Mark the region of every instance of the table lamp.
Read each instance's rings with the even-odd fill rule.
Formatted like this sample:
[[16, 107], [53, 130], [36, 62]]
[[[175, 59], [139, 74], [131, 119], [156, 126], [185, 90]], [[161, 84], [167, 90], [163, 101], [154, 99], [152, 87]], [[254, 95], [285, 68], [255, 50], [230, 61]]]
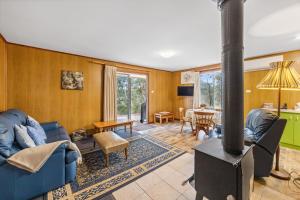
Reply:
[[[278, 90], [278, 105], [277, 112], [279, 117], [280, 117], [281, 95], [281, 90], [300, 90], [300, 76], [297, 72], [292, 66], [295, 62], [296, 61], [284, 61], [280, 62], [274, 62], [270, 64], [271, 68], [270, 70], [263, 79], [257, 86], [258, 89], [265, 89]], [[277, 178], [285, 180], [289, 180], [291, 177], [289, 173], [283, 169], [280, 169], [279, 167], [280, 145], [278, 145], [276, 152], [276, 161], [275, 168], [276, 169], [272, 170], [271, 175]]]

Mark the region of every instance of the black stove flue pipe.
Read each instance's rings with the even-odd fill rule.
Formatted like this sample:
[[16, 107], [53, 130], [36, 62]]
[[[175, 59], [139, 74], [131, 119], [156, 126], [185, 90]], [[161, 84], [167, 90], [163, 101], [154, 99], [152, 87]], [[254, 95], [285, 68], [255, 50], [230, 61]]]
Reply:
[[222, 47], [222, 72], [223, 76], [222, 83], [222, 122], [223, 126], [222, 130], [223, 136], [223, 149], [227, 152], [233, 154], [241, 154], [244, 147], [244, 138], [243, 134], [244, 124], [244, 96], [243, 92], [244, 88], [243, 71], [243, 50], [244, 52], [243, 40], [244, 4], [245, 0], [213, 0], [218, 2], [218, 5], [221, 12]]

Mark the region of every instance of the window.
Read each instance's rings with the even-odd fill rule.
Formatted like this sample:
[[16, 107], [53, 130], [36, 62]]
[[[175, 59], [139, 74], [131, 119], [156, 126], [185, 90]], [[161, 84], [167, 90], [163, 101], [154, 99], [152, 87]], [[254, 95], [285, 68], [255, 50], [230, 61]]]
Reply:
[[222, 94], [222, 75], [221, 71], [214, 71], [212, 72], [200, 73], [200, 82], [201, 104], [205, 104], [209, 108], [221, 108]]

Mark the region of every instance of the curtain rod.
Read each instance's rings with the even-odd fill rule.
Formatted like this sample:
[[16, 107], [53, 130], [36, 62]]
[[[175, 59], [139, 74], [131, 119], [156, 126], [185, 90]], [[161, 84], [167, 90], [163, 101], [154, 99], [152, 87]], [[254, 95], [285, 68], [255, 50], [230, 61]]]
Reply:
[[[133, 70], [143, 71], [146, 72], [150, 72], [151, 70], [150, 68], [142, 67], [141, 68], [143, 69], [138, 69], [141, 67], [137, 66], [131, 66], [133, 67], [127, 66], [121, 66], [115, 63], [111, 63], [111, 64], [110, 63], [102, 62], [92, 60], [88, 61], [92, 63], [104, 65], [112, 65], [118, 68], [128, 69]], [[155, 70], [157, 69], [152, 69]]]

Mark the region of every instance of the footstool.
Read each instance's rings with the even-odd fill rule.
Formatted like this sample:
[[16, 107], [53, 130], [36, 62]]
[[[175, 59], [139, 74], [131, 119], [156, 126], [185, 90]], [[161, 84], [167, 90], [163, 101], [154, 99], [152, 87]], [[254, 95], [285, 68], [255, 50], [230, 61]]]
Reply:
[[170, 112], [158, 112], [160, 113], [155, 113], [154, 116], [154, 123], [158, 122], [157, 121], [158, 118], [161, 125], [164, 119], [166, 122], [167, 124], [169, 120], [169, 119], [173, 119], [171, 120], [174, 121], [174, 114]]
[[129, 142], [121, 137], [115, 133], [111, 131], [109, 131], [105, 132], [97, 133], [93, 135], [94, 141], [94, 147], [96, 142], [100, 148], [101, 148], [105, 155], [106, 167], [109, 165], [109, 154], [113, 152], [122, 151], [124, 151], [126, 159], [127, 159], [128, 155], [127, 149], [129, 144]]

